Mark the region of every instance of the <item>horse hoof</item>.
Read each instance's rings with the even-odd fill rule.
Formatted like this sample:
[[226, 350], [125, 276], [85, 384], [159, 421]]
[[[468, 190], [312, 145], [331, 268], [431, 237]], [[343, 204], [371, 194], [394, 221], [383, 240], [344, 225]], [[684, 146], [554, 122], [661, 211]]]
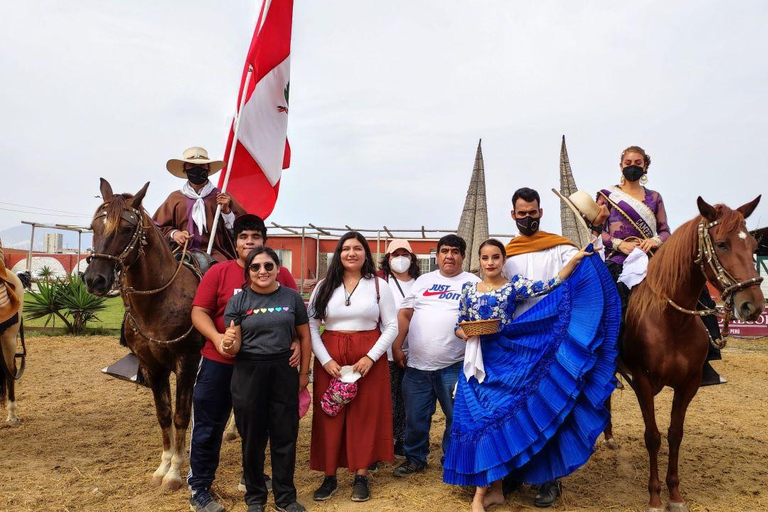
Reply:
[[182, 482], [180, 478], [164, 478], [162, 481], [162, 487], [167, 490], [172, 491], [176, 491], [181, 488]]
[[238, 434], [230, 432], [225, 432], [223, 437], [224, 441], [232, 441], [236, 439]]
[[13, 426], [17, 426], [21, 424], [21, 420], [18, 418], [10, 418], [6, 420], [6, 424], [13, 427]]
[[604, 440], [604, 444], [608, 449], [613, 450], [617, 450], [619, 449], [619, 445], [615, 438], [610, 438], [612, 439], [608, 439]]
[[685, 502], [669, 502], [666, 509], [669, 512], [690, 512], [689, 508]]
[[153, 475], [151, 479], [151, 485], [155, 487], [156, 487], [160, 486], [163, 482], [163, 476], [159, 476]]

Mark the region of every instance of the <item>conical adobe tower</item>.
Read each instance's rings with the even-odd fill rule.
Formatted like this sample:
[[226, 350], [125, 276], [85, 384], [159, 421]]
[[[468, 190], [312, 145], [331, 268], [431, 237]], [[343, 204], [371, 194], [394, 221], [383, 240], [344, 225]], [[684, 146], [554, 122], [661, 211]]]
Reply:
[[480, 138], [477, 148], [474, 166], [462, 214], [459, 222], [458, 233], [467, 243], [467, 250], [463, 268], [468, 271], [478, 273], [480, 269], [479, 257], [477, 253], [478, 248], [483, 241], [487, 240], [489, 235], [487, 205], [483, 158]]
[[[560, 201], [561, 229], [562, 235], [575, 243], [579, 247], [584, 247], [589, 241], [589, 235], [579, 221], [577, 220], [576, 215], [563, 201]], [[566, 147], [565, 137], [563, 134], [560, 155], [560, 192], [563, 196], [567, 197], [574, 193], [578, 190], [573, 177]]]

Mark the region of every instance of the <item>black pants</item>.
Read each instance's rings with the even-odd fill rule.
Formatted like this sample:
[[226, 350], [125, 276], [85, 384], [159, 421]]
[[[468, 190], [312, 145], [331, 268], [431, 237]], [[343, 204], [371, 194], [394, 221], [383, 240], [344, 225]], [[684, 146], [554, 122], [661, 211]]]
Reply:
[[266, 443], [269, 438], [271, 452], [273, 489], [276, 505], [284, 507], [295, 501], [297, 493], [294, 484], [294, 474], [299, 423], [298, 406], [298, 371], [289, 366], [289, 354], [260, 360], [246, 360], [239, 357], [235, 362], [231, 385], [232, 398], [238, 431], [242, 439], [242, 452], [244, 476], [246, 490], [245, 499], [246, 505], [267, 504], [267, 489], [263, 478]]
[[405, 434], [405, 409], [402, 390], [402, 383], [405, 370], [396, 363], [390, 360], [389, 367], [391, 386], [391, 395], [393, 414], [393, 438], [396, 443], [404, 444]]
[[[606, 264], [616, 284], [622, 304], [622, 311], [621, 324], [619, 338], [619, 352], [622, 356], [623, 348], [621, 341], [624, 328], [624, 324], [629, 295], [631, 291], [627, 286], [617, 281], [623, 269], [623, 265], [618, 264], [612, 261], [608, 260]], [[713, 315], [708, 315], [701, 318], [712, 339], [716, 340], [721, 337], [717, 318]], [[696, 309], [700, 310], [710, 308], [714, 308], [716, 304], [710, 295], [707, 287], [705, 286], [701, 295]], [[710, 343], [707, 357], [707, 361], [722, 359], [720, 350], [714, 347]]]

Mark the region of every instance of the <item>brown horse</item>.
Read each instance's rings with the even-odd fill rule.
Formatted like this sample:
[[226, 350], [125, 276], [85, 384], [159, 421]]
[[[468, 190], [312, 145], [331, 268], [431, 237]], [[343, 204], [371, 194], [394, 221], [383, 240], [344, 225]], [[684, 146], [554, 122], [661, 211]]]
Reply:
[[6, 423], [13, 426], [17, 425], [21, 422], [17, 415], [17, 408], [15, 392], [16, 381], [21, 375], [22, 367], [17, 366], [17, 337], [20, 329], [23, 312], [23, 300], [24, 292], [22, 284], [19, 278], [11, 272], [7, 272], [2, 261], [3, 254], [0, 248], [0, 299], [0, 306], [8, 303], [11, 294], [18, 298], [18, 308], [14, 317], [0, 323], [0, 406], [5, 404], [7, 395], [8, 402]]
[[623, 361], [632, 376], [631, 384], [637, 396], [645, 424], [645, 441], [650, 460], [649, 501], [646, 511], [662, 511], [658, 470], [658, 456], [661, 440], [655, 417], [654, 398], [666, 385], [674, 389], [670, 428], [668, 432], [669, 458], [666, 480], [669, 491], [668, 511], [688, 511], [679, 489], [678, 463], [686, 410], [698, 390], [710, 340], [709, 336], [696, 311], [698, 301], [707, 280], [719, 290], [728, 310], [744, 321], [756, 320], [764, 308], [764, 300], [753, 258], [757, 244], [746, 228], [745, 220], [756, 208], [760, 197], [734, 210], [724, 205], [711, 206], [699, 197], [697, 203], [701, 215], [678, 228], [650, 261], [646, 279], [634, 289], [629, 301], [623, 340]]
[[[203, 339], [191, 324], [191, 308], [198, 281], [192, 271], [175, 260], [168, 243], [142, 206], [149, 182], [135, 195], [113, 193], [109, 183], [101, 178], [101, 192], [104, 202], [97, 210], [92, 221], [94, 254], [84, 276], [88, 292], [102, 296], [106, 295], [117, 281], [126, 309], [123, 327], [127, 344], [139, 359], [142, 373], [153, 393], [158, 421], [162, 430], [163, 449], [160, 465], [152, 476], [152, 483], [176, 491], [182, 484], [180, 470], [186, 451], [186, 434], [190, 418], [193, 388]], [[176, 399], [175, 414], [172, 409], [169, 377], [171, 372], [176, 373]]]

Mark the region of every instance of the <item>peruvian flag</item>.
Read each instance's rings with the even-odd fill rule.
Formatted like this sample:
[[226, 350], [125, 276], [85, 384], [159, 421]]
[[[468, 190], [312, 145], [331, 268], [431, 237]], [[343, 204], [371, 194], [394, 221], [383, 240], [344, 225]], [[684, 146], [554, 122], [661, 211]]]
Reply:
[[[282, 171], [290, 165], [290, 149], [287, 139], [287, 134], [291, 37], [293, 0], [264, 0], [247, 57], [241, 82], [237, 105], [241, 103], [242, 95], [246, 93], [246, 99], [240, 115], [238, 139], [230, 169], [229, 162], [220, 176], [218, 186], [222, 189], [227, 171], [231, 173], [227, 189], [247, 211], [266, 219], [273, 211], [277, 198]], [[234, 134], [234, 122], [229, 134], [225, 158], [229, 157]], [[243, 90], [248, 70], [252, 65], [253, 73], [247, 92]]]

